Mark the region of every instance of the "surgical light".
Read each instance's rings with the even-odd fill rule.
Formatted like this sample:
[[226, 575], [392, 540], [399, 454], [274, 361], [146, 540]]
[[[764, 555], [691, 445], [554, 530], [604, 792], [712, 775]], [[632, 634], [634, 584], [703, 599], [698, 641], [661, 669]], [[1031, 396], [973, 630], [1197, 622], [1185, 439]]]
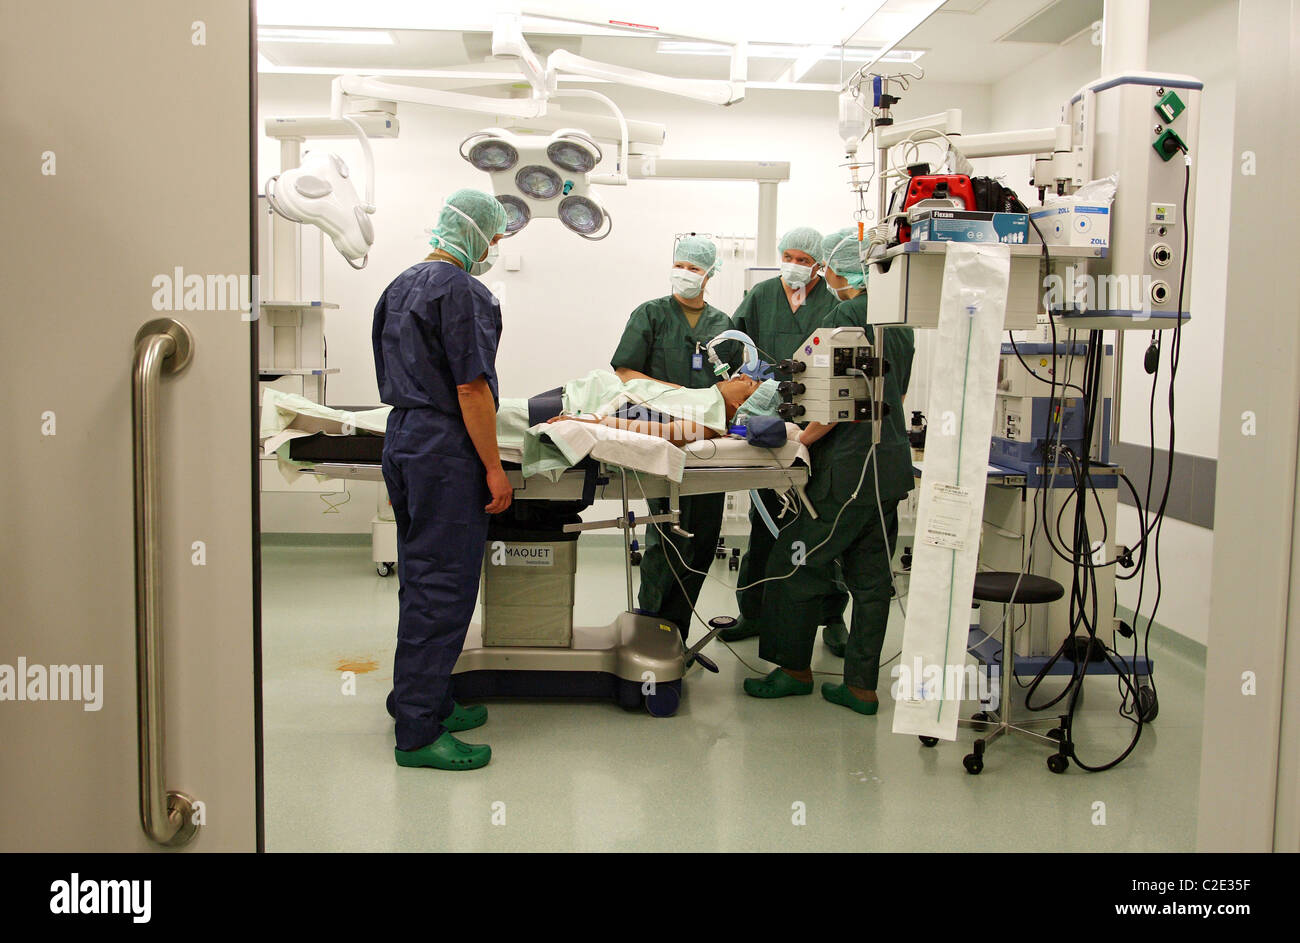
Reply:
[[517, 150], [506, 142], [494, 139], [489, 139], [478, 143], [471, 148], [467, 159], [478, 169], [490, 172], [507, 170], [513, 167], [518, 161], [519, 156]]
[[526, 202], [520, 198], [509, 194], [497, 195], [498, 200], [506, 210], [507, 217], [506, 230], [506, 236], [512, 235], [526, 226], [531, 218], [531, 213]]
[[374, 162], [369, 142], [361, 125], [348, 115], [341, 119], [347, 123], [361, 143], [366, 172], [365, 200], [358, 198], [346, 164], [337, 154], [322, 151], [306, 152], [300, 165], [269, 178], [264, 189], [268, 204], [275, 213], [292, 222], [316, 226], [329, 236], [337, 250], [354, 269], [364, 268], [368, 260], [368, 251], [374, 241], [374, 230], [368, 215], [375, 213], [374, 194]]
[[591, 197], [570, 195], [564, 198], [559, 205], [558, 214], [561, 223], [572, 231], [589, 238], [600, 229], [605, 220], [605, 212]]
[[557, 173], [549, 168], [539, 165], [530, 165], [522, 168], [515, 176], [515, 184], [525, 195], [541, 200], [553, 199], [560, 194], [564, 187], [564, 182]]
[[610, 215], [590, 191], [593, 184], [614, 182], [619, 175], [593, 173], [603, 158], [601, 148], [588, 133], [572, 128], [562, 128], [548, 135], [519, 133], [491, 127], [470, 135], [461, 142], [459, 153], [469, 164], [489, 174], [494, 194], [507, 211], [506, 235], [514, 235], [538, 218], [557, 218], [567, 229], [587, 239], [604, 239], [613, 228]]
[[549, 144], [547, 148], [547, 156], [555, 165], [575, 173], [587, 173], [594, 169], [601, 158], [600, 150], [591, 139], [570, 136]]

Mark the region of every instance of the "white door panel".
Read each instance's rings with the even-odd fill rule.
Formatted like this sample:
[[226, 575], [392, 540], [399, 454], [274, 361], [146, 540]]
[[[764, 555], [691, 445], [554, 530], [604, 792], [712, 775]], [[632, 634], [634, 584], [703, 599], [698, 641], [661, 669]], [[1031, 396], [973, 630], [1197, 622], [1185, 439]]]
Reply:
[[[205, 802], [205, 823], [188, 850], [253, 850], [259, 842], [255, 707], [254, 452], [251, 326], [238, 309], [157, 311], [155, 277], [190, 275], [247, 277], [251, 266], [250, 12], [239, 0], [137, 0], [121, 5], [50, 0], [0, 6], [0, 177], [6, 185], [0, 264], [0, 438], [5, 453], [0, 475], [0, 665], [103, 665], [103, 707], [94, 712], [72, 702], [0, 700], [0, 850], [154, 850], [140, 825], [136, 698], [131, 391], [133, 339], [143, 323], [174, 316], [194, 335], [193, 361], [182, 374], [162, 380], [160, 435], [166, 786]], [[194, 542], [203, 542], [204, 565], [194, 565]], [[42, 422], [52, 413], [54, 434]]]

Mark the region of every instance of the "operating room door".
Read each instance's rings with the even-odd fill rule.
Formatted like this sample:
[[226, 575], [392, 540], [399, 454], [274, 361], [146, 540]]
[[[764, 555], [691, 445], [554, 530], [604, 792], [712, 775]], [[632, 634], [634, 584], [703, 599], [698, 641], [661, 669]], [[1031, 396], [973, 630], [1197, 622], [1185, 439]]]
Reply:
[[[0, 5], [0, 226], [0, 635], [0, 850], [148, 851], [164, 847], [143, 832], [144, 808], [164, 811], [154, 818], [156, 836], [198, 826], [186, 850], [255, 850], [260, 834], [255, 564], [252, 338], [245, 297], [251, 293], [251, 20], [249, 3], [236, 0], [132, 0], [128, 3], [8, 0]], [[164, 318], [180, 323], [174, 337], [136, 344], [142, 326]], [[169, 791], [196, 800], [185, 816], [166, 813]], [[153, 535], [138, 567], [135, 548], [137, 528]], [[136, 501], [137, 479], [147, 485], [151, 468], [157, 488]], [[133, 389], [140, 395], [141, 423], [133, 423]], [[157, 637], [137, 649], [137, 628]], [[137, 608], [157, 614], [138, 626]]]

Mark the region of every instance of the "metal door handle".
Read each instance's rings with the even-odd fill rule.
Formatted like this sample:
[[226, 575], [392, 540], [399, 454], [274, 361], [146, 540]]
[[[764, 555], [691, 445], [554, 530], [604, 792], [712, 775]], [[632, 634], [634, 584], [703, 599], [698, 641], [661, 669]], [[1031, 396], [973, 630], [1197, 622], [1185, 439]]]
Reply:
[[160, 844], [177, 847], [191, 840], [199, 829], [192, 819], [193, 801], [182, 793], [165, 789], [162, 632], [162, 610], [160, 586], [158, 406], [161, 376], [180, 373], [193, 357], [193, 339], [186, 326], [170, 318], [148, 321], [136, 335], [133, 368], [133, 446], [135, 546], [136, 668], [137, 691], [140, 821], [147, 837]]

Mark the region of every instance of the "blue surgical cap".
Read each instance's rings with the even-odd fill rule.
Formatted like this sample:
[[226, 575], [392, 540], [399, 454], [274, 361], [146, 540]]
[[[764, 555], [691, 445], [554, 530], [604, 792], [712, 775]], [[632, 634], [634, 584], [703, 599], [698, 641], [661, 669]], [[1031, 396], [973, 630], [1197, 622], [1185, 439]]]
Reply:
[[492, 238], [505, 232], [507, 218], [504, 206], [493, 195], [472, 189], [460, 189], [451, 194], [442, 208], [429, 244], [441, 249], [461, 261], [467, 268], [483, 256]]
[[802, 251], [819, 263], [824, 262], [824, 256], [822, 248], [822, 236], [818, 231], [809, 227], [798, 227], [787, 232], [782, 236], [778, 244], [778, 253], [783, 253], [788, 250]]
[[866, 283], [865, 267], [859, 256], [859, 246], [856, 227], [847, 227], [829, 234], [823, 241], [823, 257], [828, 268], [848, 282], [851, 287], [858, 289], [864, 288]]
[[755, 390], [736, 410], [736, 422], [740, 424], [742, 416], [778, 416], [778, 408], [782, 401], [778, 383], [775, 379], [763, 381]]
[[721, 267], [716, 246], [711, 239], [701, 236], [690, 235], [684, 237], [678, 241], [674, 253], [674, 262], [688, 262], [705, 269], [706, 276], [711, 276]]

